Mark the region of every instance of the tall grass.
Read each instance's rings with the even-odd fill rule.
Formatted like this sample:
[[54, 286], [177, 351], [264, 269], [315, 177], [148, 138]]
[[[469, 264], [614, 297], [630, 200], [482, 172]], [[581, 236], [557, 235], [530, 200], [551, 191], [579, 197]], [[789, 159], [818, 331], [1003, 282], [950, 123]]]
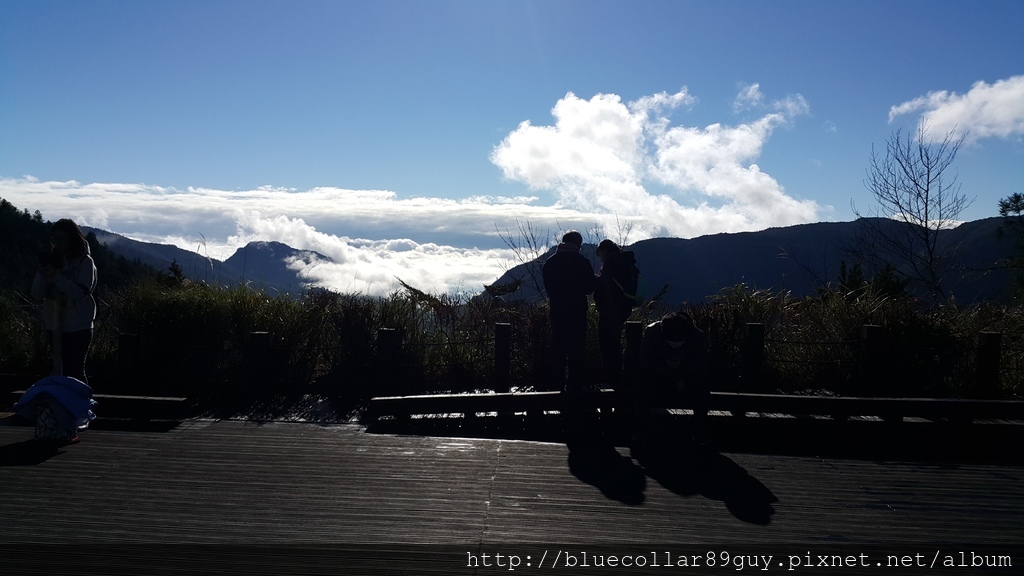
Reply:
[[0, 372], [23, 372], [27, 370], [43, 370], [45, 361], [41, 331], [35, 329], [36, 322], [32, 307], [26, 300], [14, 293], [2, 293], [0, 297]]
[[[483, 296], [431, 295], [408, 285], [384, 298], [311, 289], [298, 297], [275, 296], [248, 287], [218, 288], [199, 283], [147, 280], [104, 294], [89, 361], [89, 373], [96, 391], [141, 394], [174, 394], [213, 399], [318, 394], [355, 402], [377, 395], [491, 390], [494, 386], [494, 324], [510, 323], [512, 336], [511, 386], [516, 390], [544, 389], [548, 378], [550, 331], [546, 304]], [[1003, 332], [1002, 383], [1004, 396], [1021, 396], [1024, 377], [1024, 310], [994, 305], [924, 308], [911, 301], [874, 294], [825, 291], [815, 297], [796, 298], [786, 293], [752, 290], [740, 284], [699, 304], [682, 306], [709, 336], [717, 389], [750, 389], [741, 376], [744, 331], [748, 322], [765, 325], [765, 363], [760, 391], [805, 392], [853, 395], [863, 393], [861, 328], [866, 323], [884, 327], [886, 356], [876, 360], [886, 366], [889, 396], [971, 396], [977, 333], [983, 330]], [[0, 299], [0, 372], [46, 374], [49, 364], [38, 309], [10, 293]], [[601, 381], [601, 367], [596, 339], [597, 313], [590, 309], [587, 349], [588, 380]], [[631, 319], [647, 323], [671, 310], [657, 302], [635, 310]]]
[[[1023, 356], [1019, 344], [1024, 341], [1024, 314], [1021, 309], [992, 304], [960, 309], [953, 305], [925, 308], [911, 298], [895, 298], [876, 293], [825, 290], [815, 297], [794, 298], [787, 293], [752, 290], [740, 285], [716, 295], [708, 304], [690, 308], [698, 323], [709, 335], [718, 372], [725, 385], [736, 379], [745, 323], [762, 323], [765, 327], [765, 388], [789, 392], [806, 390], [848, 395], [864, 394], [864, 362], [870, 362], [885, 378], [885, 395], [900, 397], [925, 397], [972, 396], [975, 383], [975, 358], [978, 334], [983, 331], [1003, 332], [1003, 388], [1006, 395], [1020, 395], [1024, 373], [1019, 372]], [[863, 325], [882, 326], [883, 343], [878, 357], [863, 359]]]

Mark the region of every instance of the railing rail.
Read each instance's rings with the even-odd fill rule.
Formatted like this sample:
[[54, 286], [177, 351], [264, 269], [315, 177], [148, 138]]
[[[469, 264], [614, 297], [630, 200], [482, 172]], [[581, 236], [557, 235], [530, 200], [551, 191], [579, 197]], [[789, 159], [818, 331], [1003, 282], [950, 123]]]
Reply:
[[[732, 344], [738, 352], [732, 359], [743, 391], [766, 392], [766, 368], [774, 364], [805, 365], [821, 369], [830, 365], [856, 383], [859, 395], [875, 397], [892, 396], [894, 367], [899, 360], [896, 344], [888, 339], [884, 328], [876, 325], [864, 325], [858, 340], [810, 342], [766, 338], [765, 325], [751, 322], [744, 326], [742, 339]], [[494, 324], [493, 338], [482, 339], [478, 337], [463, 342], [453, 339], [443, 343], [432, 343], [433, 349], [447, 347], [453, 351], [451, 358], [435, 355], [421, 365], [423, 374], [442, 374], [453, 366], [475, 374], [486, 373], [486, 380], [476, 387], [501, 392], [512, 392], [516, 340], [513, 336], [513, 325], [504, 322]], [[383, 328], [376, 332], [372, 353], [360, 358], [351, 367], [373, 376], [376, 396], [391, 396], [411, 389], [403, 363], [408, 346], [399, 330]], [[118, 340], [117, 377], [123, 379], [138, 378], [140, 374], [181, 374], [196, 375], [210, 372], [209, 366], [224, 351], [196, 351], [194, 362], [147, 362], [142, 359], [153, 351], [144, 351], [138, 335], [122, 334]], [[966, 374], [969, 380], [960, 388], [965, 396], [986, 399], [998, 398], [1001, 374], [1013, 370], [1000, 364], [1003, 353], [1003, 336], [997, 332], [982, 332], [976, 336], [976, 346], [973, 350], [973, 373]], [[266, 332], [254, 332], [243, 340], [240, 356], [247, 381], [254, 386], [288, 372], [282, 359], [289, 354], [312, 354], [319, 357], [330, 350], [284, 349], [275, 347], [273, 335]], [[624, 331], [624, 369], [629, 373], [638, 371], [643, 326], [640, 322], [627, 322]], [[776, 357], [769, 351], [784, 345], [839, 347], [833, 359], [812, 358]], [[316, 377], [332, 369], [318, 364], [304, 371]], [[473, 350], [461, 354], [456, 351], [469, 344]], [[180, 355], [188, 356], [188, 351], [178, 351]]]

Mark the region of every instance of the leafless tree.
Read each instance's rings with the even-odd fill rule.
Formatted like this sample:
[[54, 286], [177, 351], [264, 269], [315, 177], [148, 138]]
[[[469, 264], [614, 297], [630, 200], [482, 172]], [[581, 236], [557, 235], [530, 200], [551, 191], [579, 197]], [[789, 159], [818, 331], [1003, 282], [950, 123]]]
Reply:
[[[951, 167], [967, 135], [956, 136], [955, 129], [946, 134], [941, 141], [929, 141], [926, 125], [921, 125], [914, 135], [904, 135], [900, 129], [892, 134], [886, 144], [884, 153], [877, 152], [873, 147], [865, 185], [878, 203], [863, 221], [863, 229], [852, 249], [856, 258], [877, 272], [891, 266], [916, 286], [926, 291], [935, 299], [943, 299], [947, 296], [942, 287], [943, 280], [954, 269], [957, 247], [943, 242], [942, 230], [957, 226], [961, 213], [974, 201], [963, 194], [955, 172]], [[853, 206], [853, 210], [859, 219], [864, 216]]]
[[595, 229], [596, 235], [602, 238], [611, 238], [621, 247], [626, 247], [629, 243], [629, 238], [634, 228], [634, 222], [620, 219], [619, 215], [615, 213], [615, 223], [614, 238], [612, 233], [608, 231], [601, 225]]
[[[540, 265], [540, 257], [544, 255], [551, 245], [552, 233], [546, 229], [542, 231], [535, 228], [530, 221], [517, 221], [518, 234], [512, 233], [507, 228], [503, 231], [496, 226], [496, 230], [501, 240], [512, 252], [514, 261], [509, 264], [508, 270], [521, 265], [526, 276], [515, 279], [507, 289], [515, 291], [525, 282], [539, 295], [545, 294]], [[488, 287], [488, 292], [498, 293], [503, 287]]]

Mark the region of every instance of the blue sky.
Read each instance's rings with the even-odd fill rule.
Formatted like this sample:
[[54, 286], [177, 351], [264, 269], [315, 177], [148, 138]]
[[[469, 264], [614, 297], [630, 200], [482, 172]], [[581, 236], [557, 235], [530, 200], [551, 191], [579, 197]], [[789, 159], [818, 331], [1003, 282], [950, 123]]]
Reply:
[[66, 217], [141, 239], [173, 243], [224, 258], [245, 241], [264, 238], [319, 251], [336, 260], [303, 271], [311, 281], [341, 289], [386, 293], [398, 277], [428, 290], [478, 290], [515, 261], [497, 233], [530, 221], [548, 241], [568, 226], [630, 242], [653, 236], [693, 236], [827, 220], [853, 220], [852, 202], [865, 214], [874, 204], [863, 183], [872, 145], [880, 148], [896, 129], [913, 131], [926, 119], [933, 136], [954, 128], [971, 133], [955, 164], [964, 194], [977, 200], [962, 216], [966, 221], [996, 215], [997, 200], [1024, 188], [1024, 2], [1012, 1], [656, 1], [644, 0], [528, 1], [14, 1], [0, 2], [0, 197], [52, 219]]

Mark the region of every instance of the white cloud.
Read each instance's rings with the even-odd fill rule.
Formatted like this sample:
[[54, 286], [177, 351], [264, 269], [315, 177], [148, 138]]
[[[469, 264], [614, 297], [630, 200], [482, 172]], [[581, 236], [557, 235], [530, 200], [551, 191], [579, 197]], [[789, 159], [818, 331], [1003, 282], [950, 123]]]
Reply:
[[733, 102], [733, 108], [734, 112], [740, 112], [745, 110], [762, 107], [765, 96], [761, 93], [759, 84], [755, 83], [747, 86], [743, 87]]
[[494, 249], [489, 250], [467, 249], [406, 241], [401, 243], [398, 250], [388, 242], [376, 242], [352, 249], [357, 257], [345, 262], [319, 262], [301, 269], [301, 276], [312, 284], [330, 286], [342, 291], [372, 294], [386, 294], [398, 288], [398, 278], [427, 292], [442, 293], [452, 291], [479, 293], [484, 285], [492, 283], [510, 267], [511, 255], [509, 251]]
[[758, 83], [742, 86], [733, 102], [732, 107], [734, 112], [774, 110], [785, 115], [785, 117], [791, 120], [796, 117], [810, 113], [810, 107], [805, 98], [801, 94], [792, 95], [766, 103], [766, 97], [762, 92]]
[[991, 137], [1005, 139], [1024, 135], [1024, 75], [1012, 77], [989, 84], [983, 81], [976, 82], [968, 93], [962, 95], [945, 91], [932, 92], [926, 95], [892, 107], [889, 116], [890, 123], [899, 115], [921, 113], [920, 124], [927, 126], [931, 137], [940, 139], [952, 131], [969, 132], [968, 139], [972, 142]]
[[810, 112], [810, 105], [802, 95], [796, 94], [772, 102], [772, 108], [784, 115], [786, 120], [789, 121], [796, 117], [809, 114]]
[[[525, 121], [494, 150], [491, 159], [509, 179], [521, 182], [533, 189], [552, 190], [563, 207], [628, 219], [641, 236], [670, 235], [687, 237], [714, 232], [748, 230], [815, 221], [823, 209], [812, 201], [798, 201], [786, 195], [779, 183], [753, 163], [775, 129], [810, 111], [805, 99], [798, 95], [772, 102], [768, 108], [775, 110], [752, 122], [733, 126], [714, 124], [705, 128], [672, 126], [665, 112], [695, 101], [685, 89], [674, 95], [661, 94], [624, 105], [618, 96], [599, 94], [585, 101], [570, 92], [553, 108], [554, 126], [537, 126]], [[743, 89], [736, 102], [761, 105], [764, 99], [756, 84]], [[648, 189], [657, 186], [667, 187], [667, 192], [655, 193]]]

